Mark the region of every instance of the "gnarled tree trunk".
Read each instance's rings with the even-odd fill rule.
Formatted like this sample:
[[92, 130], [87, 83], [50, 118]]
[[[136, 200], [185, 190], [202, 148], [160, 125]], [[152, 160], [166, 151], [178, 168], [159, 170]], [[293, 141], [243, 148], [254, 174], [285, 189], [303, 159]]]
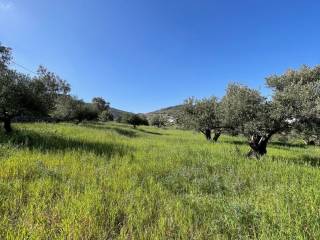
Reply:
[[316, 145], [315, 141], [314, 140], [309, 138], [305, 138], [304, 141], [306, 145], [312, 146]]
[[309, 140], [311, 141], [307, 141], [306, 144], [310, 146], [315, 146], [316, 144], [314, 140]]
[[200, 129], [200, 132], [204, 134], [207, 140], [210, 141], [211, 139], [211, 129], [207, 128], [208, 129]]
[[219, 138], [220, 137], [222, 132], [220, 131], [222, 130], [218, 130], [214, 132], [213, 142], [214, 141], [215, 142], [217, 142]]
[[206, 138], [206, 139], [210, 141], [211, 139], [211, 129], [205, 129], [204, 133]]
[[4, 123], [4, 128], [6, 132], [7, 133], [11, 133], [12, 131], [11, 122], [11, 118], [9, 116], [5, 116], [3, 119]]
[[251, 148], [251, 149], [247, 155], [249, 157], [254, 157], [258, 158], [266, 154], [267, 152], [267, 145], [270, 139], [275, 132], [271, 132], [267, 134], [262, 136], [258, 135], [252, 136], [250, 141], [249, 144]]

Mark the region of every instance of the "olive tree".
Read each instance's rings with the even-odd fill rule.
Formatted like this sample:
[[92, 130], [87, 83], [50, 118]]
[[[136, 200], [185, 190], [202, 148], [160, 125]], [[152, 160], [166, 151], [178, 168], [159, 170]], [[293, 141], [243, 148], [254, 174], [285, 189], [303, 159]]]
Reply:
[[104, 110], [109, 110], [110, 108], [110, 103], [106, 101], [106, 100], [101, 97], [94, 97], [92, 100], [92, 104], [96, 106], [99, 112], [106, 111]]
[[98, 119], [98, 120], [102, 122], [113, 121], [114, 119], [113, 115], [112, 114], [109, 110], [103, 110], [100, 114], [99, 112]]
[[39, 68], [37, 76], [33, 77], [33, 78], [28, 75], [20, 73], [14, 70], [9, 69], [9, 66], [11, 58], [11, 50], [0, 45], [0, 120], [4, 122], [4, 128], [7, 133], [12, 132], [11, 122], [14, 117], [24, 115], [38, 115], [43, 116], [47, 115], [54, 106], [56, 98], [60, 95], [65, 94], [70, 91], [70, 87], [65, 81], [61, 80], [58, 76], [41, 66]]
[[308, 123], [303, 123], [297, 124], [297, 129], [296, 127], [295, 133], [297, 133], [299, 137], [303, 140], [306, 145], [320, 145], [320, 125], [319, 123], [311, 122], [306, 122]]
[[[7, 132], [11, 132], [12, 130], [9, 117], [8, 116], [8, 111], [6, 110], [9, 106], [10, 101], [14, 100], [12, 99], [6, 99], [8, 95], [12, 95], [13, 94], [9, 94], [10, 88], [11, 87], [7, 85], [11, 85], [10, 79], [12, 78], [13, 72], [9, 72], [8, 68], [8, 64], [10, 63], [12, 57], [11, 54], [11, 49], [1, 45], [1, 42], [0, 45], [0, 106], [1, 110], [0, 115], [0, 120], [4, 122], [4, 127], [6, 131]], [[15, 90], [11, 88], [13, 92]]]
[[64, 96], [68, 95], [71, 89], [69, 83], [62, 79], [60, 77], [43, 66], [40, 65], [37, 71], [37, 75], [32, 78], [31, 84], [34, 92], [37, 96], [38, 100], [38, 104], [41, 104], [43, 108], [45, 108], [47, 113], [52, 111], [59, 96]]
[[307, 66], [303, 66], [297, 70], [289, 70], [281, 75], [274, 75], [266, 78], [267, 84], [273, 91], [273, 95], [272, 100], [277, 107], [274, 115], [286, 125], [300, 133], [305, 140], [310, 143], [313, 141], [317, 141], [320, 137], [320, 131], [319, 127], [320, 123], [320, 66], [316, 66], [313, 68]]
[[1, 73], [0, 80], [0, 117], [4, 124], [4, 128], [7, 133], [9, 133], [12, 131], [11, 122], [12, 118], [23, 113], [32, 112], [37, 111], [37, 106], [35, 103], [35, 97], [32, 93], [30, 83], [31, 82], [29, 77], [11, 70]]
[[161, 128], [159, 127], [164, 127], [166, 125], [167, 121], [166, 117], [162, 114], [157, 114], [153, 115], [150, 119], [150, 125], [155, 126]]
[[228, 85], [226, 92], [220, 103], [220, 110], [222, 118], [222, 124], [235, 131], [239, 133], [243, 133], [246, 124], [256, 117], [261, 109], [261, 105], [265, 100], [258, 91], [249, 88], [243, 85], [233, 83]]
[[135, 126], [144, 125], [149, 125], [147, 118], [146, 119], [145, 115], [139, 114], [132, 114], [128, 117], [127, 122], [127, 123], [131, 124], [135, 128], [137, 127]]
[[226, 93], [221, 102], [221, 111], [223, 124], [227, 126], [231, 129], [248, 137], [251, 150], [247, 155], [254, 156], [258, 156], [266, 154], [266, 148], [269, 140], [275, 133], [285, 128], [284, 125], [288, 124], [276, 114], [277, 110], [277, 106], [271, 101], [261, 95], [259, 91], [255, 90], [243, 85], [233, 83], [228, 86]]
[[212, 140], [211, 132], [214, 130], [215, 131], [213, 140], [216, 142], [221, 134], [221, 120], [219, 116], [219, 112], [218, 107], [219, 105], [216, 97], [209, 98], [200, 99], [191, 98], [187, 99], [184, 104], [182, 109], [181, 116], [179, 121], [185, 128], [194, 129], [204, 134], [207, 140]]
[[104, 122], [108, 121], [112, 121], [113, 120], [113, 116], [111, 112], [110, 105], [111, 104], [101, 97], [96, 97], [92, 99], [92, 103], [95, 108], [97, 109], [98, 113], [98, 120]]
[[8, 65], [10, 62], [12, 58], [11, 51], [11, 49], [2, 45], [1, 44], [0, 42], [0, 71], [4, 71], [7, 70], [8, 66]]
[[54, 111], [51, 112], [51, 116], [56, 119], [60, 121], [69, 121], [76, 120], [78, 117], [81, 108], [83, 108], [84, 104], [83, 100], [79, 100], [75, 97], [69, 96], [71, 95], [68, 95], [64, 96], [60, 96], [56, 101], [55, 107]]
[[285, 73], [281, 75], [273, 75], [266, 78], [267, 86], [272, 89], [273, 93], [270, 99], [265, 98], [257, 91], [241, 85], [233, 84], [229, 85], [227, 92], [221, 103], [224, 123], [230, 126], [234, 126], [240, 132], [249, 137], [249, 144], [251, 148], [249, 156], [260, 156], [267, 153], [267, 145], [270, 139], [274, 134], [282, 132], [286, 133], [292, 130], [303, 132], [319, 133], [320, 115], [320, 66], [310, 68], [304, 65], [301, 69], [295, 70], [289, 70]]
[[94, 104], [88, 103], [86, 103], [82, 100], [75, 97], [68, 95], [64, 95], [66, 96], [60, 96], [56, 102], [55, 110], [51, 113], [51, 116], [58, 120], [63, 121], [77, 121], [78, 124], [84, 120], [96, 120], [98, 117], [99, 112], [97, 108]]

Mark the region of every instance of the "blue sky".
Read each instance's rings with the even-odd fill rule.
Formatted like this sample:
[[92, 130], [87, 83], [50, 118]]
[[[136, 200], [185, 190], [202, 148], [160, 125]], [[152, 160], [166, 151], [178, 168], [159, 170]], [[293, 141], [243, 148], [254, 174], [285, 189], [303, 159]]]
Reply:
[[0, 0], [0, 42], [13, 48], [15, 61], [34, 71], [39, 64], [43, 64], [71, 83], [73, 94], [88, 101], [95, 96], [101, 96], [110, 101], [112, 106], [134, 112], [146, 112], [181, 103], [189, 96], [201, 97], [222, 96], [229, 82], [238, 82], [260, 90], [265, 94], [269, 93], [264, 87], [264, 78], [269, 75], [283, 72], [289, 68], [298, 68], [301, 64], [315, 65], [320, 63], [320, 13], [320, 1], [299, 0], [178, 0], [12, 0]]

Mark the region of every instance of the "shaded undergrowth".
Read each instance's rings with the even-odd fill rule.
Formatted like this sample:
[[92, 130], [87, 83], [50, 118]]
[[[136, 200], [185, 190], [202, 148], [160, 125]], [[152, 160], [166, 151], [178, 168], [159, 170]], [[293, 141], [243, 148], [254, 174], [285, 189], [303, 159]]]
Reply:
[[5, 134], [0, 134], [0, 143], [9, 143], [15, 146], [23, 148], [27, 148], [31, 150], [35, 149], [43, 152], [54, 151], [58, 151], [62, 152], [70, 150], [78, 151], [91, 152], [98, 155], [103, 155], [109, 158], [116, 154], [122, 156], [133, 149], [125, 145], [117, 143], [111, 142], [88, 141], [88, 140], [74, 138], [48, 132], [40, 133], [32, 130], [20, 129], [16, 129], [13, 133], [9, 135]]
[[146, 130], [142, 128], [136, 127], [138, 128], [129, 127], [125, 125], [125, 126], [118, 127], [113, 125], [110, 126], [105, 124], [104, 125], [100, 123], [86, 123], [79, 125], [86, 128], [88, 128], [100, 130], [111, 130], [119, 134], [120, 135], [131, 138], [136, 137], [138, 137], [138, 133], [140, 132], [146, 134], [159, 135], [163, 135], [163, 133], [162, 133], [151, 131]]

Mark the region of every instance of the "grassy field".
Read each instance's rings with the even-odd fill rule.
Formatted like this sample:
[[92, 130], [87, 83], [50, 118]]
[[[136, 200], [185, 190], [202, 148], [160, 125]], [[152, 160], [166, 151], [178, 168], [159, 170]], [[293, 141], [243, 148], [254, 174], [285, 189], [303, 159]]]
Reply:
[[126, 125], [111, 123], [104, 124], [90, 123], [80, 125], [66, 124], [42, 124], [15, 124], [16, 133], [10, 137], [0, 133], [0, 239], [320, 239], [320, 148], [295, 145], [285, 145], [275, 142], [270, 145], [268, 155], [258, 160], [244, 158], [245, 153], [249, 150], [244, 139], [224, 136], [215, 144], [206, 142], [200, 134], [189, 131], [159, 129], [150, 127], [141, 127], [134, 129]]

